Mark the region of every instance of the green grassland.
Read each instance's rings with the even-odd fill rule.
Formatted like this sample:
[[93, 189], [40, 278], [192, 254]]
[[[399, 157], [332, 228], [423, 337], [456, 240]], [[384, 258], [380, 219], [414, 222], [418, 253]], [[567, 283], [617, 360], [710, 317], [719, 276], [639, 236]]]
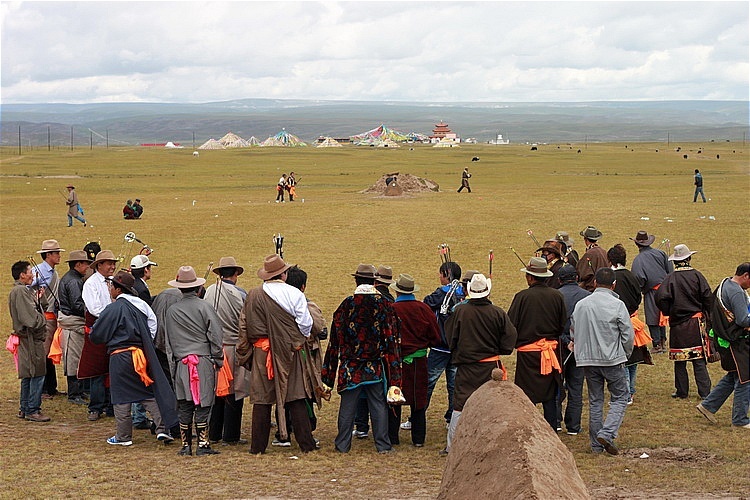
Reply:
[[[272, 235], [284, 234], [284, 257], [309, 272], [308, 296], [321, 306], [327, 318], [354, 286], [350, 275], [360, 262], [391, 265], [396, 273], [412, 273], [425, 295], [438, 286], [439, 244], [449, 243], [453, 259], [464, 268], [488, 272], [488, 251], [494, 250], [492, 301], [507, 310], [513, 295], [527, 285], [511, 246], [527, 261], [537, 247], [525, 233], [530, 228], [540, 241], [567, 229], [582, 254], [580, 230], [591, 224], [603, 231], [602, 247], [624, 243], [630, 264], [637, 248], [628, 240], [640, 229], [698, 251], [693, 262], [713, 287], [748, 257], [750, 156], [742, 143], [541, 144], [537, 152], [524, 145], [436, 148], [420, 145], [397, 148], [260, 148], [200, 152], [138, 148], [80, 149], [63, 151], [0, 149], [0, 268], [4, 273], [2, 293], [11, 288], [10, 264], [37, 251], [44, 239], [55, 238], [68, 252], [94, 240], [128, 261], [140, 248], [123, 242], [129, 230], [155, 250], [151, 258], [159, 264], [150, 283], [152, 293], [162, 291], [181, 265], [193, 265], [201, 274], [222, 256], [231, 255], [247, 270], [238, 284], [248, 289], [261, 283], [255, 273], [265, 256], [274, 251]], [[348, 457], [332, 452], [338, 398], [321, 410], [318, 436], [324, 448], [312, 456], [289, 461], [295, 449], [272, 449], [262, 458], [250, 457], [243, 448], [222, 448], [222, 456], [185, 460], [151, 442], [150, 436], [137, 434], [132, 448], [111, 450], [103, 441], [113, 433], [113, 421], [85, 422], [85, 412], [58, 398], [43, 405], [54, 420], [46, 426], [16, 420], [18, 384], [10, 355], [0, 356], [0, 428], [1, 496], [216, 495], [220, 497], [434, 497], [438, 491], [443, 462], [436, 453], [444, 446], [445, 432], [440, 422], [445, 403], [443, 385], [428, 412], [428, 445], [419, 451], [403, 444], [395, 457], [377, 457], [370, 441], [358, 442]], [[711, 426], [695, 410], [696, 394], [686, 401], [672, 401], [672, 366], [662, 355], [655, 366], [639, 368], [637, 403], [628, 410], [618, 443], [622, 449], [641, 450], [689, 449], [688, 455], [673, 454], [660, 461], [590, 455], [586, 436], [560, 436], [573, 452], [585, 482], [599, 498], [665, 497], [673, 493], [750, 495], [750, 431], [729, 428], [729, 402], [719, 413], [720, 426]], [[387, 172], [407, 173], [437, 181], [441, 191], [391, 198], [361, 193]], [[68, 182], [75, 185], [90, 225], [68, 228], [63, 193]], [[278, 176], [294, 170], [298, 178], [298, 202], [273, 203]], [[126, 199], [140, 198], [146, 210], [142, 220], [122, 221], [121, 210]], [[692, 203], [694, 168], [703, 172], [708, 203]], [[470, 166], [472, 193], [456, 193], [464, 166]], [[8, 313], [0, 315], [1, 331], [10, 332]], [[714, 384], [723, 374], [718, 366], [710, 366]], [[246, 410], [243, 426], [249, 436], [250, 410]]]

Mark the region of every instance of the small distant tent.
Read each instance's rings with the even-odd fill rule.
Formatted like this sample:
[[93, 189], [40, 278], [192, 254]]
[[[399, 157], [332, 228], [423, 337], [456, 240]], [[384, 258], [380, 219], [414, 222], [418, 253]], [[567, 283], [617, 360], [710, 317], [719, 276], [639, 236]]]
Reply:
[[246, 141], [248, 144], [248, 146], [258, 146], [260, 145], [260, 141], [254, 136], [252, 136]]
[[432, 147], [438, 148], [441, 147], [455, 147], [457, 148], [461, 146], [455, 141], [451, 139], [443, 138]]
[[222, 138], [218, 141], [225, 146], [228, 146], [229, 144], [236, 143], [242, 140], [242, 138], [235, 134], [231, 132], [226, 133]]
[[259, 145], [262, 147], [305, 147], [307, 144], [294, 135], [289, 133], [284, 128], [280, 132], [275, 135], [268, 138]]
[[379, 141], [375, 144], [374, 145], [379, 148], [400, 148], [400, 145], [398, 143], [391, 139], [386, 138], [386, 139]]
[[226, 149], [227, 148], [243, 148], [250, 147], [250, 144], [245, 139], [239, 138], [236, 140], [225, 144]]
[[404, 142], [409, 140], [409, 136], [396, 130], [388, 128], [383, 123], [379, 127], [363, 133], [356, 135], [350, 137], [351, 142], [357, 145], [378, 145], [387, 139], [393, 142]]
[[175, 145], [171, 140], [164, 145], [165, 148], [175, 149], [173, 148], [184, 148], [184, 146], [179, 145]]
[[218, 141], [212, 138], [211, 138], [202, 145], [197, 148], [200, 150], [209, 150], [226, 149], [225, 146]]
[[326, 138], [315, 147], [321, 148], [326, 147], [343, 147], [340, 143], [331, 137], [324, 137]]

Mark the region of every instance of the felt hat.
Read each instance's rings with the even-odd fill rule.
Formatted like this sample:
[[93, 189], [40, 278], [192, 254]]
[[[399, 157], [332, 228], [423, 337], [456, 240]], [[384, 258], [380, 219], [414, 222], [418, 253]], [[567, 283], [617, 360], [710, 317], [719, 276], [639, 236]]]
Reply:
[[135, 278], [128, 272], [123, 270], [119, 270], [116, 275], [110, 277], [104, 278], [109, 281], [115, 284], [124, 289], [129, 294], [137, 296], [138, 294], [134, 288], [135, 282]]
[[550, 277], [554, 274], [548, 269], [547, 265], [547, 261], [542, 257], [532, 257], [526, 267], [520, 269], [520, 271], [524, 272], [531, 275], [539, 277]]
[[390, 284], [394, 283], [393, 276], [393, 272], [391, 267], [384, 265], [380, 265], [377, 269], [375, 277], [378, 282], [386, 284]]
[[150, 261], [149, 256], [140, 254], [135, 256], [131, 259], [130, 268], [133, 269], [140, 269], [145, 268], [148, 266], [158, 266], [158, 264], [154, 262]]
[[369, 278], [374, 279], [376, 274], [376, 269], [373, 265], [369, 264], [362, 264], [362, 263], [358, 265], [356, 272], [351, 275], [355, 277]]
[[480, 271], [476, 270], [466, 270], [461, 277], [461, 282], [463, 283], [467, 283], [471, 280], [473, 276], [480, 273]]
[[416, 285], [414, 279], [411, 275], [401, 273], [397, 280], [389, 285], [389, 288], [403, 294], [411, 294], [415, 292], [420, 290], [420, 286]]
[[106, 261], [110, 261], [117, 262], [117, 259], [114, 254], [111, 250], [101, 250], [96, 256], [94, 260], [90, 265], [91, 268], [96, 269], [99, 263]]
[[62, 252], [66, 250], [61, 248], [60, 247], [58, 241], [53, 239], [48, 240], [43, 241], [41, 250], [37, 251], [38, 254], [50, 252]]
[[238, 265], [234, 257], [230, 256], [225, 257], [220, 257], [219, 265], [214, 268], [213, 273], [220, 274], [219, 270], [229, 268], [236, 268], [238, 272], [238, 276], [244, 273], [244, 269], [242, 266]]
[[638, 246], [644, 247], [649, 246], [655, 241], [655, 235], [650, 235], [645, 231], [638, 231], [635, 238], [629, 238]]
[[82, 250], [75, 250], [70, 252], [69, 257], [65, 262], [84, 262], [91, 263], [92, 261], [86, 252]]
[[537, 249], [536, 252], [548, 251], [555, 254], [558, 258], [562, 258], [562, 243], [556, 240], [546, 240], [543, 246]]
[[492, 286], [491, 280], [487, 278], [481, 273], [477, 273], [470, 280], [468, 288], [468, 297], [471, 299], [476, 299], [486, 297], [490, 294]]
[[686, 259], [698, 251], [691, 251], [685, 244], [679, 244], [674, 247], [674, 251], [668, 258], [668, 260], [673, 261], [681, 261]]
[[277, 254], [271, 254], [264, 259], [263, 266], [257, 272], [258, 277], [264, 280], [268, 280], [288, 270], [293, 265], [285, 263], [283, 259]]
[[570, 237], [568, 232], [564, 231], [558, 231], [555, 236], [556, 240], [564, 245], [568, 248], [572, 248], [574, 245], [574, 240]]
[[181, 289], [184, 288], [191, 288], [201, 286], [207, 281], [202, 278], [198, 278], [193, 267], [189, 266], [183, 266], [179, 268], [176, 278], [168, 282], [170, 286]]
[[592, 226], [588, 226], [578, 234], [591, 241], [596, 241], [601, 238], [602, 234], [596, 227]]

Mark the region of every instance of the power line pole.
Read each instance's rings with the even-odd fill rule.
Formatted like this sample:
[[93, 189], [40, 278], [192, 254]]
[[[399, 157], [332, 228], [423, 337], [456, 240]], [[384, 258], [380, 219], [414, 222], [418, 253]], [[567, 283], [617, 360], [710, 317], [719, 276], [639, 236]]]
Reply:
[[50, 128], [48, 125], [48, 151], [52, 150], [51, 149], [51, 137]]
[[18, 154], [20, 157], [21, 153], [21, 127], [19, 124], [18, 131]]
[[71, 152], [73, 149], [73, 126], [71, 126], [70, 142], [70, 146]]

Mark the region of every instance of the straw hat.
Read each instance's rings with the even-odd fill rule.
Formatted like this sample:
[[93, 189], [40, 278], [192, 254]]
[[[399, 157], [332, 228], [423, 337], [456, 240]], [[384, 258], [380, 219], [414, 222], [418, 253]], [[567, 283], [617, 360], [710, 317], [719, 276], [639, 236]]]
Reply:
[[668, 258], [668, 260], [673, 261], [681, 261], [685, 260], [698, 251], [691, 251], [685, 244], [679, 244], [674, 247], [674, 252]]
[[53, 239], [48, 240], [44, 240], [42, 244], [42, 249], [36, 252], [38, 254], [50, 252], [62, 252], [66, 250], [61, 248], [60, 247], [58, 241]]
[[389, 288], [399, 293], [406, 294], [412, 294], [415, 292], [420, 290], [420, 286], [416, 285], [414, 279], [411, 275], [402, 273], [395, 282], [390, 284]]
[[283, 259], [278, 254], [273, 254], [266, 257], [264, 260], [263, 266], [257, 272], [258, 277], [265, 281], [270, 279], [288, 270], [293, 265], [285, 263]]
[[205, 279], [197, 277], [196, 273], [193, 267], [189, 266], [183, 266], [179, 268], [176, 279], [168, 282], [170, 286], [180, 289], [197, 287], [203, 285], [206, 281]]
[[99, 263], [106, 261], [110, 261], [117, 262], [117, 259], [114, 254], [111, 250], [103, 250], [96, 254], [94, 261], [90, 265], [91, 268], [96, 269]]
[[213, 273], [220, 274], [219, 270], [229, 268], [236, 268], [238, 272], [238, 276], [244, 273], [244, 269], [242, 266], [238, 265], [234, 257], [230, 256], [225, 257], [220, 257], [219, 265], [214, 268]]
[[547, 265], [547, 261], [542, 257], [532, 257], [529, 263], [526, 267], [520, 269], [520, 271], [524, 272], [531, 275], [539, 277], [550, 277], [554, 274], [548, 269]]
[[469, 283], [468, 290], [469, 299], [475, 299], [487, 297], [490, 293], [492, 286], [491, 280], [480, 273], [473, 275]]

